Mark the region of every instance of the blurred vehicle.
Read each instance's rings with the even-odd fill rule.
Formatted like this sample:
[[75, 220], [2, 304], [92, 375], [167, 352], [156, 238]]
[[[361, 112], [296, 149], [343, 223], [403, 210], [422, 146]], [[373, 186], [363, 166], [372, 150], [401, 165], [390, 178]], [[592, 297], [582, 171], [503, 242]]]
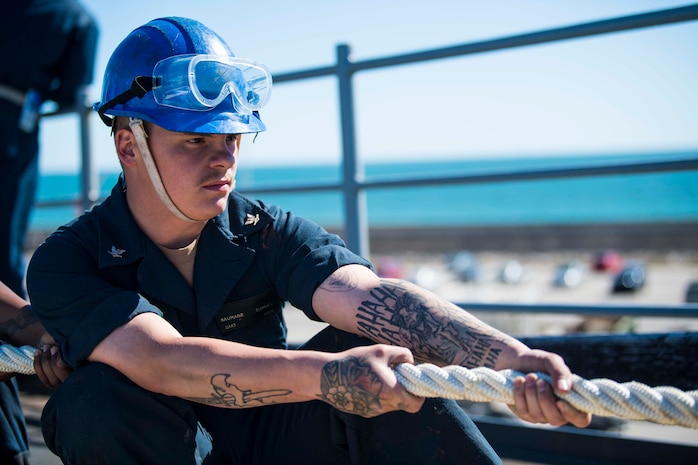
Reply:
[[614, 293], [625, 292], [634, 292], [639, 290], [645, 285], [646, 275], [646, 269], [644, 263], [638, 262], [629, 264], [620, 272], [615, 276], [612, 290]]
[[451, 256], [448, 262], [448, 268], [462, 281], [467, 282], [479, 280], [481, 275], [481, 269], [478, 261], [476, 257], [472, 252], [466, 251], [459, 251]]
[[595, 253], [592, 259], [592, 269], [596, 271], [606, 271], [615, 273], [621, 271], [623, 268], [623, 259], [619, 253], [613, 249], [602, 249]]
[[581, 284], [584, 276], [585, 270], [582, 264], [576, 261], [568, 262], [561, 265], [555, 270], [553, 281], [553, 285], [556, 287], [575, 287]]
[[508, 260], [503, 266], [500, 271], [499, 276], [500, 281], [506, 284], [518, 284], [523, 278], [524, 273], [524, 269], [520, 262], [516, 260]]
[[698, 302], [698, 281], [694, 281], [689, 284], [687, 289], [686, 294], [685, 302], [688, 303]]

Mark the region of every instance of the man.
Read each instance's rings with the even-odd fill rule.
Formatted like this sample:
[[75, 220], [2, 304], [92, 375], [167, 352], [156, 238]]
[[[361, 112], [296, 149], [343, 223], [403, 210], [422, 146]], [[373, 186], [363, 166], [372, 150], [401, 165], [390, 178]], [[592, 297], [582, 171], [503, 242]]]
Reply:
[[[0, 280], [19, 296], [25, 297], [24, 278], [26, 267], [24, 256], [24, 243], [31, 209], [35, 199], [38, 177], [39, 143], [39, 110], [44, 101], [51, 100], [62, 110], [74, 108], [80, 101], [81, 89], [91, 82], [97, 36], [97, 27], [95, 21], [76, 0], [23, 0], [4, 3], [0, 17], [0, 52], [4, 58], [0, 64], [0, 178]], [[14, 378], [0, 384], [0, 457], [13, 456], [27, 449], [20, 445], [25, 442], [26, 433], [18, 396], [16, 382]]]
[[[233, 191], [241, 134], [265, 130], [257, 112], [268, 99], [272, 79], [265, 67], [233, 56], [223, 39], [203, 25], [187, 18], [161, 18], [134, 30], [114, 51], [106, 69], [101, 102], [94, 106], [111, 127], [123, 175], [108, 199], [75, 222], [58, 230], [35, 253], [29, 268], [28, 287], [36, 312], [60, 346], [62, 356], [75, 370], [50, 398], [41, 419], [46, 444], [67, 463], [354, 464], [500, 463], [494, 452], [455, 402], [414, 397], [400, 386], [390, 366], [415, 360], [550, 373], [556, 390], [569, 391], [572, 374], [559, 356], [531, 349], [477, 320], [467, 312], [408, 282], [377, 278], [367, 261], [346, 249], [338, 237], [282, 209], [243, 197]], [[520, 417], [533, 422], [587, 426], [591, 417], [554, 398], [550, 387], [530, 375], [516, 382], [514, 409]], [[287, 350], [282, 306], [286, 301], [330, 326], [298, 350]]]

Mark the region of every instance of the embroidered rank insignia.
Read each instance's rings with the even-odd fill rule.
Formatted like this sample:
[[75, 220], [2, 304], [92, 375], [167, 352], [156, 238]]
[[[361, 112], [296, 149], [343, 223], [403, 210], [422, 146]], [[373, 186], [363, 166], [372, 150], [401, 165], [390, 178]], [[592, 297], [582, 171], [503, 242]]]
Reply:
[[107, 252], [114, 258], [123, 258], [123, 255], [126, 251], [123, 249], [116, 248], [115, 246], [111, 246], [111, 249]]
[[259, 222], [260, 218], [258, 214], [253, 215], [249, 213], [247, 213], [245, 218], [244, 225], [255, 225]]

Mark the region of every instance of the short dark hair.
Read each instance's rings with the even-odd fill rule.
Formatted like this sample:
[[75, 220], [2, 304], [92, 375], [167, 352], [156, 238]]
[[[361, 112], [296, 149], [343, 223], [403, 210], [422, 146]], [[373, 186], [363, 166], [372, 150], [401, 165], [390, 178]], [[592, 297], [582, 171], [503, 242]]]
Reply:
[[112, 127], [112, 135], [115, 135], [116, 132], [121, 129], [127, 128], [129, 120], [128, 117], [120, 116], [116, 116], [113, 118]]
[[[113, 118], [112, 129], [112, 135], [115, 135], [116, 132], [121, 129], [125, 129], [129, 128], [129, 117], [125, 116], [116, 116]], [[144, 130], [148, 135], [150, 127], [151, 123], [142, 119], [143, 123]]]

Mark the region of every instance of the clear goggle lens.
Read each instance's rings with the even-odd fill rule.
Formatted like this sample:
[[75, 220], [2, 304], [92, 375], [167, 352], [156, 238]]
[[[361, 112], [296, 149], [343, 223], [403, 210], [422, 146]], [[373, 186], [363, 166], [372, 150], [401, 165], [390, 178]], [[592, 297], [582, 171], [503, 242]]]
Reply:
[[181, 109], [205, 111], [217, 106], [230, 94], [236, 110], [240, 113], [247, 114], [260, 109], [267, 103], [271, 95], [272, 79], [270, 72], [265, 66], [246, 59], [213, 55], [179, 55], [162, 60], [156, 64], [153, 73], [153, 92], [155, 100], [158, 104]]

